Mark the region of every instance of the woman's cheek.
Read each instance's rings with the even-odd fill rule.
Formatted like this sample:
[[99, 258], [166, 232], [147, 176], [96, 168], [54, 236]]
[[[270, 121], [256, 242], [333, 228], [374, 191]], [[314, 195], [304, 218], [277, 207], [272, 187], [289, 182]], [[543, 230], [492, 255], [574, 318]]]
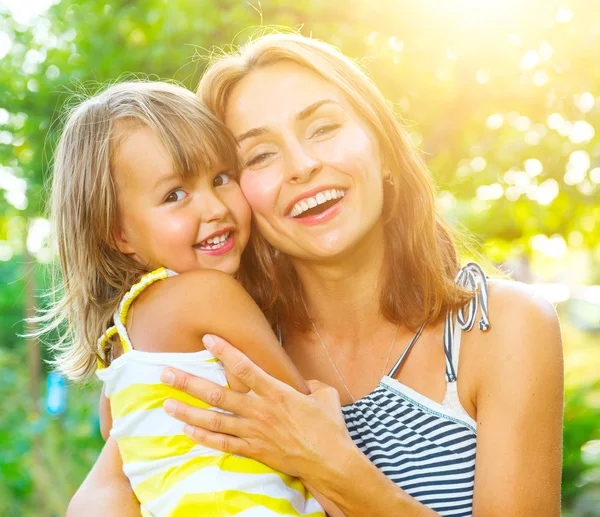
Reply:
[[266, 169], [261, 171], [247, 171], [243, 173], [240, 179], [240, 184], [242, 191], [252, 210], [256, 214], [262, 214], [264, 215], [276, 212], [278, 196], [281, 187], [279, 175], [272, 171]]

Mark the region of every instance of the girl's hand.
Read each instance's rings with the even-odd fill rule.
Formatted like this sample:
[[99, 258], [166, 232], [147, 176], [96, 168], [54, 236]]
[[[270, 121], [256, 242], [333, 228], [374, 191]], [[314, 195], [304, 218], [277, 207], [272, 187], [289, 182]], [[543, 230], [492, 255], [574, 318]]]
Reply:
[[230, 414], [193, 407], [179, 401], [167, 400], [164, 405], [166, 413], [186, 423], [185, 433], [199, 444], [222, 451], [255, 459], [277, 470], [310, 482], [318, 489], [320, 483], [343, 471], [346, 466], [359, 451], [354, 445], [346, 429], [341, 410], [338, 392], [333, 388], [318, 381], [308, 381], [310, 395], [304, 395], [264, 372], [247, 357], [220, 337], [206, 335], [203, 340], [206, 349], [221, 360], [226, 370], [251, 390], [246, 393], [239, 393], [208, 381], [174, 369], [165, 369], [161, 377], [162, 381]]

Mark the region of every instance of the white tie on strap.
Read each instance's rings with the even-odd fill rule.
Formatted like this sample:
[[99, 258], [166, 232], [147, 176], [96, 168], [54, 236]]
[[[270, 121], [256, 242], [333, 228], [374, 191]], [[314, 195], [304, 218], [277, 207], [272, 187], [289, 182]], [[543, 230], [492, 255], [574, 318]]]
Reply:
[[[490, 324], [488, 310], [488, 289], [487, 278], [481, 267], [476, 262], [470, 262], [460, 269], [455, 280], [457, 285], [473, 292], [471, 300], [463, 307], [457, 309], [456, 321], [462, 330], [468, 332], [473, 328], [479, 306], [481, 304], [481, 318], [479, 322], [479, 329], [483, 331], [489, 330]], [[457, 378], [458, 362], [458, 351], [454, 342], [457, 338], [454, 329], [454, 316], [453, 311], [449, 311], [445, 317], [444, 346], [446, 355], [446, 376], [448, 382], [455, 382]]]

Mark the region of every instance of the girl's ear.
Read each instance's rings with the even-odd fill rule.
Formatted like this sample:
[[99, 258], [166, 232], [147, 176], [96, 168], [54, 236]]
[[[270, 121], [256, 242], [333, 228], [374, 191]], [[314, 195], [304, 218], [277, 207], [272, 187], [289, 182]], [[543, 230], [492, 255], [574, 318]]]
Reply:
[[119, 251], [123, 254], [129, 256], [135, 260], [139, 262], [139, 260], [133, 248], [128, 239], [127, 234], [120, 225], [115, 228], [113, 234], [114, 242], [117, 249]]

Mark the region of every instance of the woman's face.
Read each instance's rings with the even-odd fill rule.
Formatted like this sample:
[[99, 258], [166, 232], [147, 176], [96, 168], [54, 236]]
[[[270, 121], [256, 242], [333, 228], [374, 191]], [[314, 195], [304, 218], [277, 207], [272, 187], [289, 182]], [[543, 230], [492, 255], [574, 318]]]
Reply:
[[299, 259], [318, 260], [338, 258], [352, 251], [367, 237], [382, 234], [376, 230], [380, 225], [383, 202], [382, 160], [374, 133], [358, 115], [340, 90], [312, 71], [295, 63], [285, 61], [253, 71], [238, 84], [231, 94], [226, 111], [226, 123], [238, 140], [243, 170], [240, 185], [253, 211], [260, 231], [273, 246], [286, 254]]

